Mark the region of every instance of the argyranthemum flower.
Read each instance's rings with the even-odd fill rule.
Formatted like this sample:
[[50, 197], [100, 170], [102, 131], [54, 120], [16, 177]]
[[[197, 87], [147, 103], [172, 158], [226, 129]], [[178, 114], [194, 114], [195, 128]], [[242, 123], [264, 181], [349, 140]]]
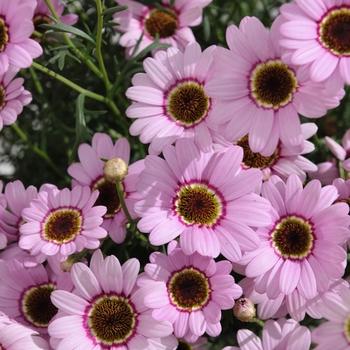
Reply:
[[262, 180], [262, 172], [257, 169], [251, 169], [236, 175], [243, 157], [243, 152], [241, 148], [234, 146], [223, 149], [219, 151], [206, 153], [201, 152], [190, 139], [178, 139], [175, 146], [166, 146], [163, 150], [164, 159], [151, 155], [147, 156], [145, 160], [145, 170], [141, 173], [139, 181], [136, 185], [137, 189], [144, 199], [135, 204], [134, 210], [142, 218], [138, 223], [139, 230], [145, 233], [150, 233], [149, 237], [150, 243], [157, 246], [167, 243], [179, 236], [183, 251], [189, 255], [197, 251], [200, 255], [216, 257], [221, 253], [229, 260], [236, 261], [241, 258], [242, 251], [250, 251], [259, 247], [259, 239], [253, 227], [267, 226], [271, 221], [269, 212], [270, 208], [269, 202], [255, 194], [251, 193]]
[[[100, 158], [110, 159], [115, 158], [121, 158], [128, 164], [130, 156], [130, 145], [126, 138], [119, 138], [114, 145], [110, 136], [102, 133], [95, 133], [92, 139], [92, 146], [85, 144], [79, 146], [78, 152], [80, 163], [74, 163], [68, 169], [68, 173], [73, 177], [72, 186], [74, 187], [78, 185], [84, 186], [88, 186], [93, 190], [99, 190], [99, 195], [96, 201], [95, 205], [103, 205], [107, 207], [107, 211], [103, 218], [103, 222], [101, 226], [107, 231], [114, 242], [121, 243], [125, 240], [126, 233], [126, 229], [125, 225], [127, 221], [126, 217], [120, 203], [115, 182], [105, 181], [103, 169], [104, 163]], [[122, 183], [124, 191], [124, 199], [131, 217], [134, 219], [138, 217], [133, 208], [134, 204], [141, 199], [140, 195], [136, 191], [135, 185], [138, 180], [138, 176], [144, 167], [142, 160], [130, 165], [128, 169], [128, 174]]]
[[218, 336], [221, 332], [221, 310], [231, 309], [234, 305], [236, 299], [242, 295], [242, 289], [235, 282], [230, 273], [233, 267], [229, 261], [221, 261], [217, 263], [210, 257], [205, 257], [197, 253], [190, 255], [185, 255], [177, 241], [171, 241], [168, 246], [168, 256], [159, 252], [155, 252], [150, 255], [150, 263], [145, 266], [145, 272], [139, 281], [139, 285], [146, 285], [151, 286], [155, 281], [163, 282], [147, 295], [144, 300], [145, 305], [153, 309], [152, 316], [158, 321], [168, 321], [174, 325], [174, 333], [177, 338], [185, 338], [188, 342], [193, 336], [198, 337], [206, 333], [211, 336]]
[[223, 350], [270, 350], [274, 349], [309, 350], [311, 343], [311, 335], [310, 331], [307, 327], [298, 325], [300, 324], [292, 319], [281, 318], [276, 321], [272, 320], [268, 320], [264, 325], [262, 333], [262, 340], [251, 331], [246, 329], [240, 329], [237, 334], [238, 343], [240, 347], [235, 347], [229, 346], [224, 348]]
[[206, 84], [204, 90], [208, 96], [217, 99], [210, 116], [209, 121], [218, 125], [225, 124], [224, 135], [228, 141], [235, 142], [249, 133], [249, 147], [255, 153], [259, 153], [266, 157], [271, 156], [276, 149], [279, 139], [288, 148], [295, 153], [303, 152], [304, 143], [298, 113], [309, 118], [318, 118], [326, 114], [328, 109], [336, 107], [343, 96], [345, 91], [336, 91], [337, 95], [329, 96], [322, 83], [315, 83], [311, 81], [305, 69], [291, 64], [287, 61], [282, 59], [283, 49], [278, 45], [279, 35], [279, 28], [282, 19], [279, 17], [273, 22], [269, 35], [259, 19], [246, 17], [242, 20], [239, 28], [233, 25], [228, 27], [226, 37], [230, 50], [218, 47], [214, 53], [214, 70], [210, 79]]
[[[44, 24], [51, 24], [55, 23], [48, 17], [48, 15], [52, 16], [52, 14], [45, 1], [46, 0], [37, 0], [37, 5], [34, 11], [33, 19], [34, 26], [36, 31], [43, 33], [47, 30], [39, 27], [39, 25]], [[51, 0], [51, 3], [60, 19], [60, 22], [69, 25], [74, 25], [78, 20], [78, 16], [75, 14], [68, 14], [62, 15], [65, 8], [64, 4], [59, 0]]]
[[198, 43], [190, 43], [186, 48], [184, 53], [174, 48], [169, 48], [166, 53], [158, 52], [154, 58], [146, 58], [143, 64], [146, 72], [135, 75], [132, 81], [134, 86], [130, 87], [126, 92], [126, 96], [135, 102], [126, 111], [127, 117], [136, 119], [130, 128], [130, 134], [139, 135], [142, 143], [150, 143], [149, 154], [160, 154], [165, 144], [171, 144], [179, 138], [193, 138], [197, 146], [204, 152], [209, 152], [212, 147], [212, 139], [208, 125], [208, 117], [212, 108], [212, 101], [205, 93], [203, 89], [211, 73], [212, 63], [212, 54], [214, 50], [214, 46], [209, 47], [202, 53]]
[[10, 318], [2, 312], [0, 312], [0, 345], [1, 349], [12, 350], [24, 349], [39, 350], [49, 350], [49, 345], [46, 340], [41, 337], [39, 333], [23, 325], [18, 323], [14, 320]]
[[320, 350], [335, 349], [344, 350], [349, 349], [350, 345], [350, 290], [345, 288], [340, 291], [340, 295], [335, 295], [327, 292], [323, 299], [323, 303], [321, 307], [323, 315], [328, 321], [317, 327], [312, 333], [312, 341], [317, 344], [318, 344], [315, 349]]
[[36, 42], [29, 38], [33, 33], [34, 27], [32, 20], [35, 7], [37, 3], [36, 0], [13, 0], [9, 2], [8, 0], [0, 0], [0, 73], [5, 73], [10, 64], [18, 68], [27, 68], [31, 66], [33, 58], [39, 57], [42, 53], [42, 47]]
[[120, 5], [124, 5], [130, 7], [126, 10], [116, 14], [114, 20], [121, 25], [115, 28], [124, 33], [119, 40], [120, 45], [127, 48], [126, 53], [127, 57], [131, 56], [139, 39], [143, 36], [136, 53], [141, 51], [154, 42], [156, 35], [159, 35], [159, 42], [169, 44], [183, 52], [188, 42], [196, 42], [194, 35], [189, 27], [196, 26], [200, 24], [202, 20], [202, 9], [209, 4], [212, 0], [197, 0], [187, 1], [175, 0], [170, 8], [170, 0], [162, 0], [162, 8], [144, 5], [135, 1], [129, 0], [115, 0]]
[[106, 237], [107, 233], [104, 229], [100, 227], [103, 221], [102, 217], [106, 212], [107, 208], [104, 206], [93, 206], [98, 196], [98, 191], [91, 192], [89, 187], [76, 186], [71, 191], [66, 188], [61, 191], [55, 188], [51, 189], [49, 192], [43, 191], [39, 192], [38, 196], [30, 202], [30, 207], [23, 209], [22, 216], [25, 222], [20, 228], [20, 233], [19, 246], [23, 249], [30, 250], [31, 255], [35, 256], [37, 261], [41, 262], [45, 261], [46, 257], [55, 255], [59, 261], [65, 261], [70, 254], [82, 251], [84, 248], [95, 249], [99, 247], [100, 243], [99, 239]]
[[[14, 79], [15, 75], [16, 75], [20, 69], [10, 65], [4, 73], [0, 73], [0, 129], [1, 131], [4, 125], [9, 125], [13, 124], [16, 120], [18, 115], [22, 112], [24, 106], [29, 104], [32, 100], [32, 96], [30, 92], [24, 89], [23, 85], [24, 79], [22, 78], [18, 78]], [[1, 30], [1, 21], [0, 23], [0, 32]], [[0, 55], [1, 58], [1, 52]]]
[[285, 53], [291, 55], [291, 59], [294, 64], [303, 65], [310, 64], [310, 76], [315, 82], [326, 81], [326, 87], [331, 93], [335, 93], [343, 86], [344, 82], [350, 85], [350, 41], [347, 32], [350, 21], [350, 5], [348, 0], [332, 0], [324, 1], [302, 0], [295, 0], [296, 4], [285, 4], [281, 6], [280, 11], [285, 21], [280, 30], [284, 38], [279, 43], [290, 51]]
[[36, 197], [38, 192], [34, 186], [29, 186], [26, 190], [23, 184], [20, 180], [16, 180], [16, 181], [8, 183], [5, 188], [5, 194], [7, 202], [7, 206], [3, 208], [0, 205], [0, 232], [4, 232], [10, 242], [19, 241], [19, 228], [24, 222], [21, 214], [24, 208], [29, 207], [30, 201]]
[[287, 300], [289, 312], [293, 317], [302, 311], [298, 309], [299, 301], [302, 297], [304, 301], [314, 298], [317, 294], [327, 291], [330, 285], [330, 280], [343, 277], [344, 271], [344, 263], [346, 259], [346, 253], [342, 246], [350, 237], [348, 207], [346, 203], [332, 203], [338, 198], [338, 190], [333, 186], [327, 186], [321, 189], [321, 183], [317, 180], [312, 180], [303, 188], [301, 180], [292, 173], [285, 184], [278, 176], [272, 176], [262, 187], [262, 196], [268, 199], [273, 206], [272, 215], [272, 224], [265, 228], [259, 228], [257, 232], [261, 241], [261, 246], [254, 251], [245, 253], [243, 259], [237, 263], [245, 266], [244, 274], [248, 277], [255, 277], [256, 291], [267, 294], [268, 298], [274, 299], [281, 294], [291, 297]]
[[59, 276], [53, 274], [51, 270], [40, 264], [31, 268], [26, 268], [17, 260], [13, 259], [8, 261], [0, 260], [0, 278], [1, 282], [0, 299], [0, 309], [12, 318], [21, 323], [41, 333], [47, 333], [47, 327], [52, 318], [56, 315], [57, 309], [52, 303], [50, 299], [51, 293], [57, 289], [61, 289], [72, 290], [73, 286], [69, 273], [63, 273]]
[[[109, 256], [104, 259], [99, 249], [93, 254], [90, 264], [90, 268], [81, 263], [77, 263], [72, 266], [71, 273], [72, 279], [76, 289], [71, 293], [61, 290], [57, 290], [52, 293], [51, 300], [59, 310], [57, 316], [49, 325], [49, 333], [52, 338], [51, 345], [56, 349], [79, 349], [83, 348], [87, 350], [119, 349], [128, 350], [138, 349], [157, 350], [147, 339], [162, 338], [166, 341], [167, 337], [172, 334], [173, 328], [169, 322], [162, 322], [154, 320], [150, 314], [150, 310], [143, 304], [143, 299], [152, 290], [147, 286], [137, 289], [135, 285], [140, 266], [138, 259], [130, 259], [121, 266], [118, 259], [114, 256]], [[176, 341], [174, 346], [167, 349], [176, 349]]]
[[255, 153], [250, 149], [247, 135], [240, 139], [235, 144], [243, 148], [244, 154], [241, 166], [242, 170], [253, 168], [261, 169], [264, 176], [263, 180], [267, 180], [272, 175], [278, 175], [285, 181], [291, 173], [297, 174], [302, 181], [306, 181], [306, 172], [317, 171], [317, 166], [302, 155], [312, 152], [315, 148], [314, 144], [306, 140], [308, 138], [315, 134], [317, 129], [316, 125], [313, 123], [306, 123], [301, 125], [304, 142], [304, 150], [300, 153], [295, 153], [284, 146], [282, 142], [279, 142], [275, 151], [271, 156], [265, 157], [259, 153]]

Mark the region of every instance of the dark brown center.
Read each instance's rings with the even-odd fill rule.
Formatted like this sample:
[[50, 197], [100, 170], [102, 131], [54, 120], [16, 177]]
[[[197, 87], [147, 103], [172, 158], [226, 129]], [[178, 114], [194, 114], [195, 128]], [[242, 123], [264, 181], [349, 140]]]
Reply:
[[148, 17], [145, 22], [145, 28], [147, 32], [150, 36], [154, 38], [158, 33], [160, 38], [167, 38], [173, 36], [178, 28], [177, 15], [173, 11], [157, 10], [153, 10]]

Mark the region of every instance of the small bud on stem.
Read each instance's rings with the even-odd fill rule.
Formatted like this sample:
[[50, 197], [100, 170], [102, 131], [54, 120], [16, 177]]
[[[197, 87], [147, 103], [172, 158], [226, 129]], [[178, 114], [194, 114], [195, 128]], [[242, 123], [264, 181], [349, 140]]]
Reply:
[[233, 309], [234, 316], [239, 320], [243, 322], [248, 322], [252, 320], [255, 316], [256, 314], [256, 310], [252, 301], [247, 298], [241, 298], [236, 301], [236, 302]]

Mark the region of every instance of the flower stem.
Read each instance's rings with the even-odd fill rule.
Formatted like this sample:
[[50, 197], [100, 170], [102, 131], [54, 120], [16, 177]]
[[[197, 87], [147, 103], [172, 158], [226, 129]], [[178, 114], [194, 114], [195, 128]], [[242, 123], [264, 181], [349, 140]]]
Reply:
[[66, 78], [47, 68], [33, 61], [32, 66], [32, 67], [43, 72], [61, 82], [65, 84], [75, 90], [86, 95], [86, 96], [96, 100], [108, 104], [111, 102], [108, 99], [103, 96], [90, 91], [85, 89]]
[[43, 151], [36, 146], [31, 143], [28, 138], [22, 130], [17, 124], [12, 124], [11, 126], [13, 129], [19, 136], [28, 146], [31, 150], [42, 158], [54, 172], [62, 178], [68, 183], [69, 183], [70, 179], [61, 172], [52, 161], [50, 157]]
[[[101, 79], [103, 80], [103, 78], [104, 78], [102, 73], [96, 65], [87, 57], [81, 52], [79, 51], [70, 38], [66, 33], [62, 33], [63, 36], [67, 44], [75, 55], [85, 63], [90, 69], [92, 71]], [[45, 1], [51, 12], [56, 21], [60, 22], [59, 16], [58, 16], [56, 11], [50, 0], [45, 0]]]
[[125, 202], [124, 193], [123, 187], [121, 181], [116, 181], [116, 186], [119, 199], [121, 205], [127, 219], [131, 226], [132, 225], [134, 224], [133, 219], [132, 219]]
[[96, 0], [97, 18], [97, 25], [96, 46], [96, 54], [99, 65], [100, 70], [102, 74], [103, 80], [106, 87], [107, 93], [111, 88], [111, 84], [108, 77], [103, 58], [101, 50], [102, 39], [103, 23], [103, 18], [101, 0]]

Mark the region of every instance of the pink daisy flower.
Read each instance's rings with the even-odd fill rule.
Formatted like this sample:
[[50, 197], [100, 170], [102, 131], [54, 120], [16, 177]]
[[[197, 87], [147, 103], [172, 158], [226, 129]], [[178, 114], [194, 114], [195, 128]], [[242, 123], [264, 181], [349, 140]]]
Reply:
[[22, 210], [30, 205], [30, 201], [36, 197], [38, 192], [34, 186], [29, 186], [26, 190], [23, 184], [20, 180], [16, 180], [16, 181], [8, 183], [5, 188], [5, 194], [7, 201], [7, 207], [0, 207], [0, 231], [5, 233], [9, 241], [10, 242], [14, 242], [19, 240], [19, 228], [24, 222], [22, 215]]
[[317, 170], [313, 172], [314, 171], [309, 171], [309, 174], [308, 174], [311, 179], [315, 179], [319, 180], [322, 184], [323, 185], [328, 185], [332, 184], [333, 181], [340, 176], [339, 169], [334, 159], [330, 159], [330, 160], [325, 162], [319, 163], [317, 165]]
[[174, 146], [166, 146], [163, 151], [164, 159], [151, 155], [147, 156], [145, 160], [146, 169], [141, 173], [139, 181], [136, 186], [138, 191], [145, 198], [136, 204], [134, 208], [141, 218], [137, 225], [141, 232], [150, 233], [149, 238], [151, 244], [158, 246], [169, 242], [179, 236], [183, 252], [189, 255], [195, 252], [205, 256], [217, 257], [220, 252], [228, 259], [232, 261], [238, 261], [241, 257], [242, 251], [249, 251], [258, 248], [260, 243], [257, 235], [253, 227], [267, 226], [271, 223], [269, 202], [257, 195], [250, 192], [262, 181], [262, 172], [257, 169], [250, 169], [235, 176], [242, 160], [243, 152], [241, 148], [233, 146], [216, 152], [202, 153], [190, 139], [179, 139]]
[[49, 350], [49, 345], [39, 334], [39, 333], [23, 325], [18, 323], [14, 320], [10, 318], [2, 312], [0, 312], [0, 345], [1, 349], [12, 350], [24, 349], [39, 350]]
[[[279, 175], [283, 180], [287, 180], [288, 176], [293, 173], [298, 175], [299, 178], [304, 182], [306, 179], [306, 172], [313, 172], [317, 171], [317, 166], [302, 155], [312, 152], [315, 148], [314, 144], [306, 140], [308, 138], [315, 134], [317, 130], [317, 126], [313, 123], [306, 123], [301, 125], [304, 144], [304, 150], [300, 153], [296, 153], [285, 147], [283, 143], [279, 142], [275, 151], [271, 156], [265, 157], [259, 153], [255, 153], [250, 149], [247, 135], [240, 139], [235, 144], [243, 148], [244, 154], [241, 166], [242, 171], [252, 168], [259, 168], [263, 173], [263, 180], [265, 181], [269, 179], [271, 175]], [[220, 142], [222, 144], [231, 145], [226, 140], [226, 142], [221, 138]]]
[[150, 143], [149, 154], [160, 154], [165, 144], [171, 144], [179, 138], [193, 138], [197, 146], [204, 152], [209, 152], [212, 147], [212, 139], [208, 123], [208, 118], [212, 108], [212, 100], [203, 92], [206, 82], [210, 76], [212, 68], [212, 54], [215, 48], [211, 46], [202, 52], [198, 43], [189, 43], [183, 53], [174, 48], [169, 48], [166, 52], [158, 52], [154, 58], [146, 58], [143, 64], [146, 74], [140, 72], [134, 76], [132, 82], [134, 86], [130, 87], [126, 92], [126, 96], [135, 102], [126, 111], [127, 117], [136, 119], [130, 128], [131, 135], [140, 135], [141, 142]]
[[342, 161], [342, 165], [345, 170], [350, 171], [350, 157], [349, 159], [350, 153], [350, 129], [348, 130], [347, 130], [343, 137], [341, 141], [342, 145], [338, 144], [335, 140], [327, 136], [324, 139], [326, 144], [329, 149], [334, 155], [338, 160]]
[[202, 9], [209, 4], [212, 0], [197, 0], [187, 1], [175, 0], [172, 8], [170, 6], [170, 0], [162, 0], [163, 10], [157, 7], [149, 6], [130, 0], [115, 0], [120, 5], [128, 6], [128, 9], [116, 14], [114, 20], [121, 25], [115, 28], [123, 33], [119, 41], [119, 45], [126, 47], [126, 54], [129, 58], [133, 53], [136, 44], [143, 34], [143, 36], [135, 55], [154, 42], [156, 35], [159, 34], [159, 42], [169, 44], [183, 52], [188, 42], [197, 42], [190, 27], [200, 25], [202, 18]]
[[215, 67], [213, 73], [204, 90], [208, 96], [217, 99], [216, 103], [209, 118], [211, 122], [219, 125], [225, 124], [224, 136], [229, 142], [234, 142], [249, 134], [249, 147], [255, 153], [259, 153], [266, 157], [271, 156], [276, 149], [279, 139], [287, 148], [296, 153], [303, 152], [304, 143], [298, 113], [310, 118], [318, 118], [326, 114], [328, 109], [338, 106], [340, 98], [344, 96], [344, 91], [339, 91], [337, 95], [330, 97], [326, 91], [323, 83], [315, 83], [310, 80], [306, 69], [292, 65], [288, 61], [281, 59], [284, 50], [278, 45], [279, 29], [282, 20], [279, 16], [274, 22], [269, 33], [258, 19], [245, 17], [241, 22], [239, 28], [233, 25], [228, 27], [226, 37], [230, 50], [218, 47], [214, 54]]
[[221, 310], [231, 309], [234, 305], [236, 299], [242, 295], [242, 289], [235, 282], [230, 273], [233, 267], [229, 261], [221, 261], [217, 263], [210, 257], [205, 257], [197, 253], [190, 255], [185, 255], [177, 241], [171, 241], [168, 246], [168, 256], [159, 252], [155, 252], [150, 255], [150, 263], [145, 266], [145, 272], [139, 280], [138, 285], [152, 285], [155, 281], [163, 283], [156, 284], [154, 290], [147, 295], [144, 300], [145, 305], [153, 310], [152, 315], [154, 319], [161, 321], [170, 321], [174, 327], [174, 333], [177, 338], [185, 338], [188, 342], [193, 336], [197, 338], [205, 333], [211, 336], [218, 336], [221, 332]]
[[33, 33], [34, 27], [32, 20], [35, 7], [37, 3], [35, 0], [14, 0], [10, 1], [6, 0], [0, 0], [0, 7], [0, 72], [3, 74], [8, 68], [10, 64], [18, 68], [27, 68], [31, 66], [33, 58], [39, 57], [42, 53], [42, 47], [36, 42], [29, 38]]
[[[73, 264], [71, 274], [75, 289], [73, 293], [61, 290], [57, 290], [52, 293], [51, 300], [59, 310], [57, 317], [50, 323], [48, 331], [51, 336], [51, 346], [55, 349], [73, 349], [99, 350], [116, 349], [131, 350], [136, 349], [157, 350], [147, 339], [157, 338], [166, 341], [168, 336], [172, 334], [173, 328], [169, 322], [162, 322], [154, 320], [150, 314], [150, 310], [143, 303], [143, 299], [152, 289], [152, 285], [136, 289], [135, 284], [140, 266], [138, 259], [130, 259], [121, 266], [118, 259], [114, 256], [109, 256], [104, 259], [99, 249], [93, 254], [90, 264], [90, 268], [81, 263]], [[174, 346], [166, 349], [176, 349], [176, 341]]]
[[[47, 30], [39, 27], [39, 25], [44, 24], [52, 24], [54, 23], [47, 15], [53, 16], [51, 12], [46, 4], [45, 0], [37, 0], [37, 5], [34, 11], [33, 19], [34, 26], [36, 31], [43, 33]], [[62, 15], [65, 8], [64, 4], [59, 0], [51, 0], [51, 3], [60, 19], [60, 22], [69, 25], [74, 25], [78, 20], [78, 16], [75, 14], [68, 14]]]
[[323, 315], [328, 321], [317, 327], [312, 333], [312, 341], [317, 344], [318, 344], [315, 349], [320, 350], [335, 349], [344, 350], [349, 349], [350, 345], [350, 289], [341, 289], [340, 295], [326, 294], [323, 299], [322, 311]]
[[103, 221], [102, 217], [106, 212], [107, 208], [103, 206], [93, 206], [98, 196], [98, 191], [91, 192], [89, 187], [75, 186], [72, 191], [66, 188], [61, 191], [55, 188], [48, 192], [44, 191], [39, 192], [38, 196], [30, 202], [30, 207], [23, 209], [22, 216], [25, 222], [20, 228], [20, 233], [19, 246], [23, 249], [30, 250], [31, 255], [36, 257], [37, 262], [41, 262], [45, 261], [46, 257], [55, 255], [59, 261], [65, 261], [70, 254], [82, 251], [84, 248], [95, 249], [99, 247], [100, 243], [99, 239], [106, 237], [107, 233], [104, 229], [100, 227]]
[[335, 93], [343, 86], [344, 82], [350, 85], [350, 42], [347, 30], [350, 20], [350, 5], [348, 0], [333, 0], [323, 1], [301, 0], [295, 0], [295, 4], [285, 4], [281, 6], [280, 11], [285, 21], [280, 30], [284, 37], [280, 42], [281, 45], [289, 50], [288, 55], [291, 55], [291, 59], [294, 64], [301, 65], [310, 65], [310, 76], [315, 82], [326, 81], [326, 87], [331, 93]]
[[[0, 129], [1, 131], [4, 125], [9, 125], [13, 124], [16, 120], [18, 115], [22, 112], [24, 106], [30, 103], [32, 99], [32, 94], [28, 91], [23, 88], [24, 78], [18, 78], [14, 79], [15, 75], [18, 73], [19, 69], [10, 65], [4, 73], [0, 73]], [[1, 22], [0, 24], [0, 32], [1, 30]], [[0, 62], [1, 60], [1, 52], [0, 54]]]
[[5, 261], [0, 259], [0, 278], [1, 282], [0, 301], [0, 309], [12, 318], [21, 323], [43, 334], [47, 333], [47, 328], [50, 321], [57, 314], [57, 309], [52, 303], [50, 299], [51, 294], [54, 290], [59, 289], [72, 290], [73, 286], [69, 273], [63, 273], [59, 276], [53, 274], [51, 270], [40, 264], [31, 268], [25, 268], [19, 261], [15, 260]]
[[264, 325], [262, 333], [262, 340], [251, 331], [246, 329], [240, 329], [237, 334], [238, 343], [240, 347], [235, 347], [229, 346], [224, 348], [223, 350], [270, 350], [274, 349], [303, 350], [309, 350], [311, 343], [311, 335], [310, 331], [307, 327], [298, 325], [300, 324], [292, 319], [281, 318], [276, 321], [272, 320], [268, 320]]
[[[108, 134], [95, 133], [92, 139], [92, 146], [85, 144], [79, 146], [78, 152], [80, 163], [75, 163], [70, 166], [67, 171], [73, 178], [72, 184], [73, 188], [78, 185], [83, 186], [88, 186], [93, 190], [99, 190], [99, 195], [95, 205], [103, 205], [107, 207], [107, 211], [103, 218], [103, 222], [101, 226], [106, 230], [113, 241], [119, 244], [125, 240], [127, 219], [121, 206], [118, 195], [115, 183], [105, 180], [103, 169], [104, 163], [100, 158], [110, 159], [115, 158], [120, 158], [129, 164], [130, 152], [130, 145], [126, 138], [119, 138], [114, 145], [111, 138]], [[135, 203], [142, 198], [137, 192], [135, 185], [138, 180], [138, 175], [144, 169], [143, 160], [130, 165], [128, 170], [128, 174], [122, 182], [124, 193], [124, 197], [129, 213], [134, 220], [138, 216], [133, 209]]]
[[238, 264], [245, 266], [244, 273], [247, 277], [255, 278], [255, 290], [260, 293], [266, 293], [269, 299], [276, 299], [281, 293], [287, 296], [288, 309], [292, 317], [302, 311], [297, 308], [302, 297], [304, 301], [314, 298], [317, 294], [327, 291], [330, 285], [330, 280], [342, 277], [344, 273], [346, 254], [345, 250], [341, 247], [350, 237], [348, 207], [345, 203], [332, 204], [338, 196], [337, 190], [333, 185], [322, 188], [319, 180], [312, 180], [304, 188], [299, 178], [293, 174], [288, 179], [286, 184], [275, 175], [262, 185], [262, 196], [268, 199], [273, 206], [272, 215], [273, 219], [271, 225], [257, 230], [262, 245], [254, 251], [245, 253], [244, 257]]

